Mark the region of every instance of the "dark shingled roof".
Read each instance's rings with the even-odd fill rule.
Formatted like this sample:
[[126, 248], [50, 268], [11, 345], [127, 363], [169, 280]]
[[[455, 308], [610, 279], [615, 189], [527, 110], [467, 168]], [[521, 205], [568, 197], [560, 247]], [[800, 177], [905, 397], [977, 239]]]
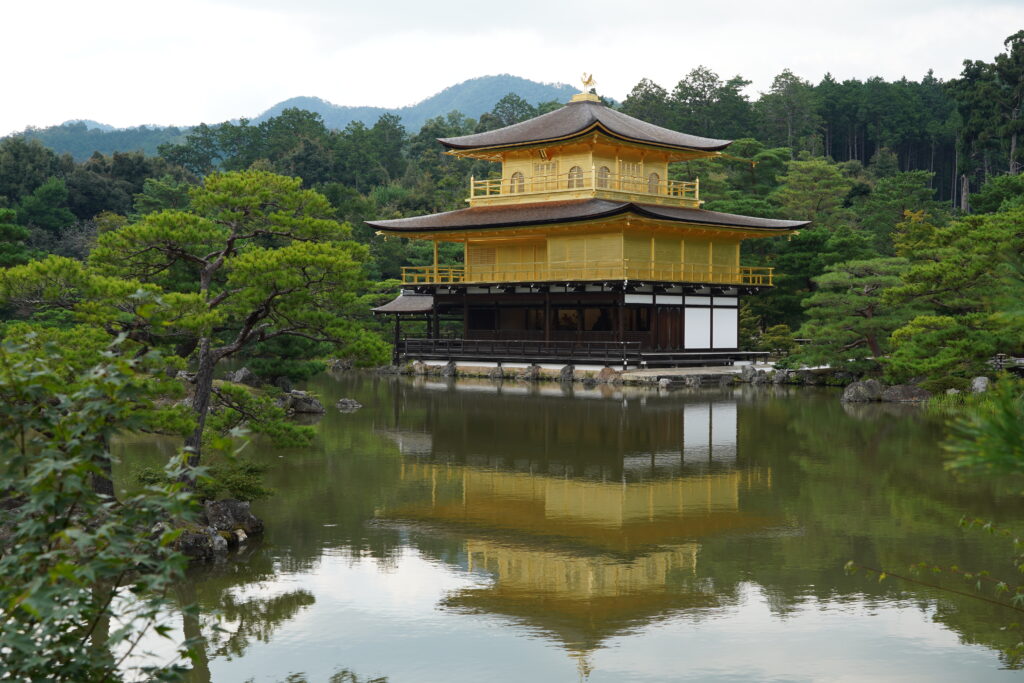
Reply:
[[407, 293], [402, 293], [391, 301], [381, 306], [371, 309], [375, 313], [399, 314], [410, 313], [425, 313], [433, 310], [434, 297], [431, 295]]
[[448, 212], [393, 220], [367, 221], [368, 225], [387, 231], [402, 232], [465, 230], [481, 228], [510, 227], [591, 220], [629, 213], [648, 218], [714, 226], [767, 229], [780, 231], [797, 229], [807, 225], [810, 221], [796, 221], [760, 218], [689, 208], [597, 199], [574, 200], [510, 205], [472, 207]]
[[465, 150], [523, 145], [568, 138], [595, 129], [617, 138], [673, 148], [706, 151], [718, 151], [732, 144], [730, 140], [711, 139], [677, 132], [642, 121], [595, 102], [580, 101], [570, 103], [555, 111], [504, 128], [466, 136], [437, 139], [444, 145], [452, 149]]

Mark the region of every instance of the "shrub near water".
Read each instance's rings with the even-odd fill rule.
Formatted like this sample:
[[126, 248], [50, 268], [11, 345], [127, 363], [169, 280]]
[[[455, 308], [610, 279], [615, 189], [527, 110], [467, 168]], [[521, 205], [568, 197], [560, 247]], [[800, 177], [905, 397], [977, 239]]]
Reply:
[[[170, 605], [165, 593], [181, 576], [187, 560], [171, 548], [178, 532], [160, 530], [160, 523], [170, 518], [189, 520], [194, 514], [192, 496], [178, 483], [155, 484], [121, 501], [100, 491], [114, 458], [108, 446], [111, 437], [121, 430], [145, 428], [150, 387], [148, 379], [135, 373], [142, 366], [158, 367], [159, 359], [147, 357], [131, 361], [117, 355], [116, 344], [101, 363], [68, 379], [66, 363], [54, 348], [40, 349], [3, 342], [0, 351], [0, 577], [0, 679], [24, 681], [116, 681], [143, 675], [149, 680], [176, 680], [185, 668], [179, 663], [152, 665], [144, 657], [133, 674], [127, 661], [141, 659], [135, 649], [147, 631], [168, 637], [171, 629], [160, 621]], [[174, 458], [165, 472], [165, 480], [176, 483], [186, 472], [183, 458]], [[178, 646], [178, 662], [186, 656], [184, 644]]]

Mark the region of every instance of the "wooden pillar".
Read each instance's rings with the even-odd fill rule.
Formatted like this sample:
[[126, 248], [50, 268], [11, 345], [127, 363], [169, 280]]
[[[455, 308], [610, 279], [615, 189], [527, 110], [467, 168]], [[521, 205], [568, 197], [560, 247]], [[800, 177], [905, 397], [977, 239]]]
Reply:
[[651, 295], [653, 304], [651, 308], [651, 329], [650, 333], [652, 338], [652, 348], [661, 348], [659, 333], [660, 329], [659, 320], [660, 316], [657, 304], [657, 294], [655, 293]]
[[462, 338], [467, 340], [468, 336], [468, 296], [465, 291], [463, 294], [463, 329]]
[[544, 310], [544, 342], [550, 342], [551, 315], [550, 296], [550, 289], [545, 289]]
[[400, 324], [401, 316], [395, 313], [393, 358], [393, 365], [398, 365], [400, 356], [400, 339], [401, 331]]
[[435, 238], [433, 241], [433, 282], [438, 284], [439, 280], [438, 277], [439, 273], [438, 254], [438, 242]]
[[618, 306], [616, 326], [616, 342], [625, 342], [624, 334], [625, 330], [625, 294], [622, 293], [618, 301]]

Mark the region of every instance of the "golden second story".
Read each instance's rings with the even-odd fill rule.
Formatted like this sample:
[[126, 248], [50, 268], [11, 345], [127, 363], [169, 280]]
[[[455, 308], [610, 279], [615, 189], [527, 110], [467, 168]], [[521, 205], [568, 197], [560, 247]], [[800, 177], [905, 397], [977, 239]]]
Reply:
[[509, 127], [468, 136], [440, 140], [453, 155], [483, 159], [501, 164], [500, 176], [471, 180], [468, 202], [472, 207], [592, 198], [639, 202], [694, 208], [700, 208], [699, 183], [669, 179], [669, 165], [673, 162], [717, 156], [730, 142], [687, 135], [649, 124], [606, 107], [593, 95], [581, 93], [563, 108]]

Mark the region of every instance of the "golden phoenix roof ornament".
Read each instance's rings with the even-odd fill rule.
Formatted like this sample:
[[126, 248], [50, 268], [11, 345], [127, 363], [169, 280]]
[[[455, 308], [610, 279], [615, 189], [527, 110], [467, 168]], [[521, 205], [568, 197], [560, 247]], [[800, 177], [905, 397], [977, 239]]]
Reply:
[[583, 92], [587, 92], [596, 86], [596, 81], [593, 77], [593, 74], [589, 74], [584, 72], [581, 78], [583, 88]]

